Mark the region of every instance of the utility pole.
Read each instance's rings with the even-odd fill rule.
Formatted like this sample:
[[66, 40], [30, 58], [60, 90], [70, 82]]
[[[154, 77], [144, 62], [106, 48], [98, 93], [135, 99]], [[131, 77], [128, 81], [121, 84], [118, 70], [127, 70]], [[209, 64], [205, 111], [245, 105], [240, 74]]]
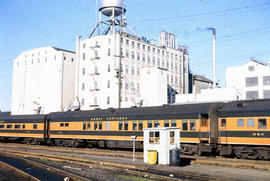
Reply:
[[121, 97], [122, 81], [122, 29], [123, 17], [124, 9], [122, 6], [122, 13], [120, 17], [119, 26], [120, 26], [119, 31], [119, 62], [118, 83], [119, 88], [118, 89], [118, 107], [120, 110], [121, 106]]
[[214, 54], [216, 54], [215, 50], [216, 52], [215, 48], [216, 44], [216, 29], [213, 28], [212, 31], [213, 29], [213, 87], [215, 90], [216, 86], [216, 55]]

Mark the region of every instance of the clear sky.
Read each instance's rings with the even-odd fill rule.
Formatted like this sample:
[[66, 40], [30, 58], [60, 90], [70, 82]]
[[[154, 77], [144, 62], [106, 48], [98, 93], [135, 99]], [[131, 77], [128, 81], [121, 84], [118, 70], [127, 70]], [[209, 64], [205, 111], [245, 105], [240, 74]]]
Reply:
[[[158, 40], [159, 32], [163, 30], [176, 34], [179, 40], [178, 44], [189, 46], [190, 62], [190, 67], [192, 72], [212, 79], [212, 32], [204, 30], [208, 27], [214, 27], [217, 32], [216, 57], [217, 67], [217, 80], [223, 87], [226, 83], [225, 74], [226, 67], [245, 64], [252, 57], [257, 60], [265, 62], [270, 61], [270, 0], [206, 0], [125, 0], [127, 11], [126, 15], [128, 24], [140, 35], [152, 39]], [[0, 110], [5, 111], [10, 110], [11, 100], [12, 70], [12, 60], [18, 56], [22, 51], [47, 46], [53, 46], [70, 50], [75, 50], [75, 40], [77, 34], [82, 34], [84, 39], [88, 37], [95, 24], [96, 7], [95, 0], [0, 0]]]

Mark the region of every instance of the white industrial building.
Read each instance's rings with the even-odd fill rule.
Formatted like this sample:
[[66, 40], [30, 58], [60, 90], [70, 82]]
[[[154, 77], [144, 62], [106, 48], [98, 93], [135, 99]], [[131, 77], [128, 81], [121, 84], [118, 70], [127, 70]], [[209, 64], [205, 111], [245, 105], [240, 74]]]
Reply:
[[78, 61], [76, 84], [76, 96], [80, 104], [81, 109], [85, 110], [101, 108], [103, 109], [112, 107], [151, 106], [160, 105], [168, 103], [167, 98], [167, 91], [168, 87], [174, 89], [176, 93], [184, 94], [188, 92], [188, 87], [189, 59], [186, 47], [177, 47], [177, 37], [171, 33], [161, 32], [159, 40], [160, 44], [155, 46], [154, 41], [147, 41], [146, 38], [141, 38], [127, 25], [125, 15], [126, 10], [123, 0], [102, 0], [99, 9], [99, 20], [96, 26], [88, 38], [77, 42]]
[[270, 98], [270, 64], [260, 62], [253, 60], [252, 60], [241, 66], [229, 67], [227, 68], [226, 73], [226, 79], [227, 87], [230, 88], [234, 88], [241, 92], [240, 99], [259, 99]]
[[[185, 48], [179, 48], [175, 49], [171, 48], [158, 46], [147, 42], [138, 37], [126, 33], [122, 34], [121, 43], [122, 55], [120, 58], [120, 36], [118, 32], [114, 34], [96, 36], [80, 41], [79, 86], [79, 99], [81, 103], [81, 109], [85, 110], [99, 108], [119, 107], [119, 92], [118, 94], [119, 86], [118, 74], [119, 68], [119, 61], [121, 61], [121, 75], [122, 79], [121, 84], [121, 107], [127, 107], [136, 106], [138, 102], [142, 100], [142, 106], [145, 106], [142, 99], [147, 92], [139, 87], [149, 87], [149, 89], [154, 82], [147, 82], [142, 79], [148, 79], [142, 75], [142, 69], [149, 67], [159, 69], [166, 70], [166, 81], [161, 81], [150, 89], [148, 91], [154, 92], [159, 91], [165, 92], [165, 95], [159, 97], [151, 103], [148, 101], [147, 105], [161, 105], [167, 103], [167, 85], [170, 85], [179, 94], [188, 93], [188, 65], [189, 61], [187, 51]], [[159, 71], [156, 71], [156, 76], [161, 75]]]
[[62, 111], [68, 108], [72, 101], [74, 101], [75, 78], [75, 53], [70, 51], [65, 50], [52, 47], [42, 47], [44, 48], [39, 48], [22, 52], [13, 62], [13, 72], [12, 95], [12, 100], [11, 111], [13, 115], [22, 114], [44, 114], [56, 111]]

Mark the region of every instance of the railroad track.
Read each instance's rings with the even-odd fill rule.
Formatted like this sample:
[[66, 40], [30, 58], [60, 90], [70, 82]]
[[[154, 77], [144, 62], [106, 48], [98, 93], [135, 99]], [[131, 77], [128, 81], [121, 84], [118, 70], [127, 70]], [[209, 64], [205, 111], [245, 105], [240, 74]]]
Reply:
[[[270, 171], [270, 161], [256, 160], [249, 160], [237, 159], [229, 158], [217, 157], [195, 156], [185, 155], [181, 155], [181, 158], [186, 160], [190, 160], [190, 164], [202, 164], [207, 165], [224, 166], [228, 167], [245, 168], [264, 170]], [[132, 158], [132, 152], [128, 151], [111, 150], [97, 149], [75, 148], [52, 147], [48, 146], [38, 145], [33, 145], [11, 144], [4, 144], [0, 143], [0, 147], [18, 148], [21, 149], [42, 150], [63, 153], [67, 153], [82, 154], [89, 155], [106, 156], [115, 157]], [[136, 152], [136, 159], [143, 159], [143, 153], [141, 152]]]
[[[12, 154], [5, 154], [1, 153], [0, 156], [0, 165], [10, 171], [11, 171], [19, 176], [19, 179], [17, 178], [19, 180], [39, 181], [44, 180], [68, 180], [73, 181], [71, 180], [82, 181], [88, 181], [89, 179], [65, 171], [60, 169], [39, 163], [35, 161], [20, 157], [17, 156]], [[11, 180], [15, 180], [15, 178], [12, 178], [14, 176], [10, 174]]]
[[77, 165], [89, 168], [101, 169], [119, 173], [124, 173], [127, 175], [131, 175], [135, 176], [144, 177], [157, 180], [171, 180], [169, 181], [180, 180], [219, 180], [221, 179], [216, 179], [205, 176], [200, 175], [183, 173], [179, 172], [170, 172], [162, 170], [158, 170], [153, 168], [148, 167], [138, 166], [128, 164], [116, 163], [112, 162], [95, 160], [64, 156], [60, 155], [40, 153], [25, 151], [10, 150], [0, 149], [0, 152], [10, 155], [27, 158], [40, 159], [46, 160], [48, 161], [59, 162], [67, 164]]

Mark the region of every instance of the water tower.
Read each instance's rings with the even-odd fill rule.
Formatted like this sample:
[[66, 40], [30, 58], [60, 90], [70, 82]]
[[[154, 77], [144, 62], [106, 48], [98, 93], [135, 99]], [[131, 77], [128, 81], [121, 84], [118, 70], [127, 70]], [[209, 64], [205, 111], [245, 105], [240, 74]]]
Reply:
[[[126, 10], [126, 9], [124, 5], [124, 0], [100, 0], [98, 14], [99, 12], [99, 19], [94, 29], [91, 33], [89, 37], [91, 37], [96, 31], [97, 30], [98, 35], [105, 35], [109, 33], [110, 33], [114, 34], [117, 30], [117, 28], [121, 29], [124, 25], [125, 27], [124, 18]], [[97, 5], [98, 7], [98, 2]], [[101, 27], [102, 25], [102, 29]]]
[[99, 16], [98, 20], [94, 29], [91, 33], [89, 37], [90, 38], [97, 31], [98, 36], [99, 35], [105, 35], [109, 33], [113, 34], [118, 31], [118, 33], [122, 31], [127, 32], [126, 28], [127, 28], [135, 35], [137, 35], [135, 31], [133, 30], [127, 25], [125, 15], [126, 9], [124, 4], [124, 0], [100, 0], [99, 4], [97, 0], [96, 2], [97, 8], [96, 6], [96, 11], [98, 11]]

